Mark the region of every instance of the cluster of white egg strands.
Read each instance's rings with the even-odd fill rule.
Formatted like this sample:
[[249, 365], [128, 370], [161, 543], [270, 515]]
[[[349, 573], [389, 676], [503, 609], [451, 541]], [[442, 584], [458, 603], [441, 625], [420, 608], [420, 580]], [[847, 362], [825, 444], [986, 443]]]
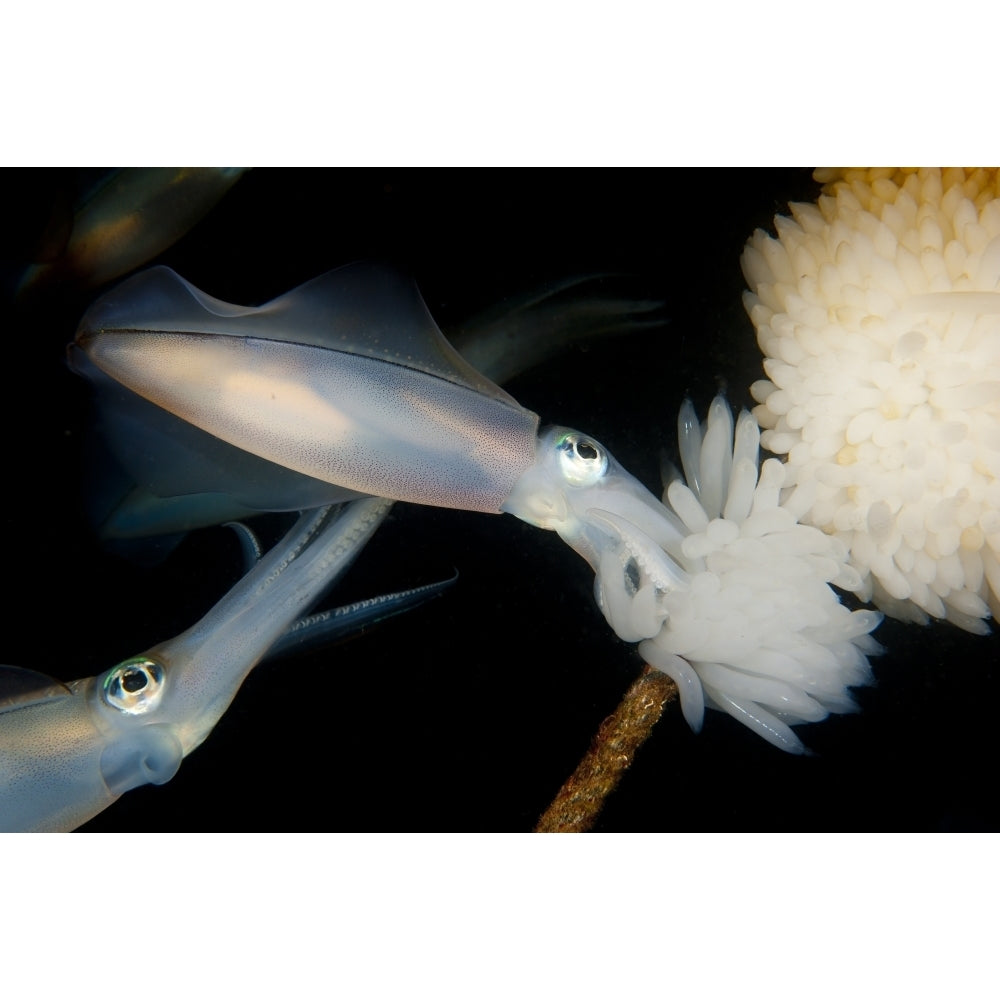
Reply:
[[826, 188], [817, 205], [791, 204], [792, 219], [776, 217], [776, 240], [759, 230], [749, 241], [741, 263], [750, 288], [745, 305], [757, 332], [767, 378], [752, 385], [764, 448], [786, 458], [783, 486], [815, 485], [816, 495], [802, 519], [843, 541], [862, 580], [854, 592], [897, 618], [919, 622], [942, 617], [971, 632], [987, 632], [986, 618], [1000, 609], [1000, 175], [997, 170], [817, 171]]
[[678, 683], [683, 714], [693, 730], [700, 731], [706, 705], [726, 711], [776, 746], [795, 754], [806, 749], [789, 726], [856, 709], [848, 689], [872, 680], [867, 656], [881, 649], [868, 634], [882, 618], [873, 611], [848, 611], [830, 585], [852, 588], [859, 582], [841, 542], [799, 522], [799, 511], [809, 503], [808, 490], [798, 490], [782, 502], [783, 467], [775, 458], [758, 467], [759, 427], [745, 410], [734, 427], [729, 404], [719, 396], [711, 405], [704, 433], [688, 401], [679, 415], [679, 439], [686, 484], [678, 478], [668, 484], [663, 499], [676, 519], [677, 533], [658, 554], [626, 538], [620, 559], [598, 567], [597, 596], [613, 628], [630, 639], [644, 636], [639, 654]]

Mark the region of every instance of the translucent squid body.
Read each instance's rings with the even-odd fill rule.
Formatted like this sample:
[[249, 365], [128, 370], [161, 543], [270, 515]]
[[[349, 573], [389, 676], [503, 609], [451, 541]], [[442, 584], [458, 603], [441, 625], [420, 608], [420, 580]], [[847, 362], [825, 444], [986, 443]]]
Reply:
[[0, 679], [20, 688], [20, 694], [0, 702], [0, 831], [54, 831], [74, 829], [107, 807], [123, 793], [145, 783], [161, 784], [173, 777], [184, 757], [202, 743], [226, 710], [246, 676], [272, 646], [342, 572], [378, 526], [389, 502], [371, 498], [349, 505], [338, 517], [329, 507], [304, 513], [285, 537], [191, 629], [95, 676], [62, 685], [31, 671], [0, 667]]
[[556, 530], [599, 573], [604, 611], [624, 639], [645, 638], [619, 609], [625, 585], [606, 582], [629, 573], [628, 591], [645, 607], [652, 595], [684, 580], [664, 550], [678, 541], [680, 522], [596, 442], [579, 432], [557, 427], [538, 434], [539, 418], [467, 363], [442, 335], [412, 282], [389, 269], [361, 263], [326, 274], [259, 308], [238, 307], [209, 297], [166, 268], [155, 268], [131, 279], [98, 301], [84, 316], [70, 362], [99, 385], [119, 454], [139, 483], [153, 494], [209, 496], [220, 491], [259, 509], [291, 509], [364, 495], [492, 513], [509, 512], [539, 527]]

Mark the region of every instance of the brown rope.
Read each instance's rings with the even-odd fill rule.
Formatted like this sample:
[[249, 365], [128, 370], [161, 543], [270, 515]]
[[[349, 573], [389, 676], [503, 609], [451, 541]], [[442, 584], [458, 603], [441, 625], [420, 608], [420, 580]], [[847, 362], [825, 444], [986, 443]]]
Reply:
[[571, 776], [564, 784], [535, 827], [535, 832], [586, 832], [592, 828], [606, 800], [616, 787], [625, 771], [631, 764], [638, 749], [648, 737], [667, 704], [678, 697], [678, 688], [663, 672], [646, 665], [638, 678], [630, 687], [613, 713], [602, 722], [588, 750]]

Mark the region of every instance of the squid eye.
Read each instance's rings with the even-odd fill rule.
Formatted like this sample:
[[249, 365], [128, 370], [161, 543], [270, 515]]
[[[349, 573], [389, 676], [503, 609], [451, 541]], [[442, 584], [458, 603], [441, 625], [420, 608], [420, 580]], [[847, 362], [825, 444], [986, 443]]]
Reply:
[[576, 432], [563, 433], [556, 442], [556, 446], [561, 473], [569, 484], [583, 487], [593, 485], [605, 475], [608, 467], [608, 456], [602, 447], [594, 441]]
[[151, 711], [158, 705], [163, 693], [165, 672], [162, 665], [153, 660], [139, 656], [124, 661], [107, 672], [102, 685], [101, 694], [105, 703], [123, 713], [131, 715], [144, 714]]

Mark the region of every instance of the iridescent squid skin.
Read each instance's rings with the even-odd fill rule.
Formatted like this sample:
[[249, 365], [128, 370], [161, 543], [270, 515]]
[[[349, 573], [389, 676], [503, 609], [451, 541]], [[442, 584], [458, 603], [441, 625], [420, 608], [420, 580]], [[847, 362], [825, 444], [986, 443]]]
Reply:
[[[141, 486], [158, 495], [227, 493], [253, 508], [288, 509], [364, 495], [491, 513], [508, 512], [536, 526], [557, 531], [599, 573], [598, 601], [622, 637], [645, 638], [650, 626], [636, 627], [623, 608], [637, 594], [635, 573], [643, 574], [645, 603], [651, 589], [668, 587], [684, 576], [665, 554], [681, 544], [680, 521], [591, 438], [561, 427], [538, 434], [539, 418], [474, 368], [446, 341], [412, 281], [381, 265], [355, 264], [327, 273], [260, 307], [243, 307], [213, 299], [162, 266], [136, 276], [96, 302], [82, 320], [70, 363], [95, 381], [112, 411], [107, 423], [124, 427], [118, 450]], [[499, 367], [501, 355], [479, 352]]]
[[204, 741], [228, 707], [247, 675], [283, 633], [308, 609], [349, 564], [380, 523], [389, 502], [372, 498], [351, 503], [338, 517], [330, 507], [304, 513], [285, 537], [196, 624], [180, 635], [129, 658], [97, 676], [60, 684], [19, 670], [21, 683], [37, 678], [37, 686], [0, 705], [0, 831], [68, 831], [84, 823], [131, 789], [147, 783], [162, 784], [174, 776], [183, 759]]
[[111, 412], [107, 424], [123, 431], [117, 445], [139, 484], [159, 496], [224, 491], [259, 509], [294, 509], [364, 495], [496, 513], [522, 470], [532, 461], [538, 418], [466, 362], [442, 335], [412, 282], [390, 269], [360, 263], [330, 272], [258, 308], [239, 307], [211, 298], [163, 266], [138, 274], [97, 301], [85, 315], [70, 353], [70, 365], [93, 379]]

